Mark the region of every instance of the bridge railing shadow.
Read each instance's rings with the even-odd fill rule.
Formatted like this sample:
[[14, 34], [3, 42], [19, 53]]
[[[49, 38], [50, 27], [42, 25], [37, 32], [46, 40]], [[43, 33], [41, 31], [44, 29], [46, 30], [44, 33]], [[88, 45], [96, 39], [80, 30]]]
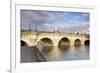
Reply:
[[43, 53], [38, 49], [40, 48], [38, 48], [35, 46], [33, 47], [35, 52], [34, 51], [36, 62], [47, 62], [47, 60], [44, 56]]

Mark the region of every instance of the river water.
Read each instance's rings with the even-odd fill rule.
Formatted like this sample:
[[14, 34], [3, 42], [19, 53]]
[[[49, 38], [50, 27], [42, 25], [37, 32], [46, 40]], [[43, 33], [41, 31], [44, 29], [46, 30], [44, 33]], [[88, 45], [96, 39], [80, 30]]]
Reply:
[[[74, 47], [76, 46], [64, 47], [59, 47], [61, 48], [54, 46], [50, 47], [44, 47], [39, 49], [42, 53], [44, 57], [45, 57], [47, 61], [66, 61], [81, 60], [89, 60], [89, 46], [80, 46]], [[25, 47], [21, 47], [21, 63], [22, 63], [37, 62], [35, 56], [36, 58], [34, 48]]]
[[60, 48], [55, 46], [55, 47], [50, 48], [46, 49], [48, 48], [42, 48], [42, 50], [40, 49], [43, 53], [44, 57], [49, 61], [65, 61], [78, 60], [88, 60], [89, 58], [89, 46], [78, 46], [74, 47], [76, 46], [64, 47], [66, 48], [60, 47]]
[[[89, 46], [76, 46], [78, 47], [73, 46], [62, 48], [61, 46], [60, 48], [55, 46], [56, 47], [48, 47], [50, 48], [46, 47], [38, 49], [42, 52], [42, 53], [44, 57], [45, 57], [47, 61], [67, 61], [82, 60], [89, 60]], [[21, 63], [25, 63], [28, 62], [26, 63], [30, 62], [28, 63], [33, 62], [38, 62], [36, 61], [35, 61], [35, 57], [36, 59], [34, 48], [25, 47], [21, 47]]]

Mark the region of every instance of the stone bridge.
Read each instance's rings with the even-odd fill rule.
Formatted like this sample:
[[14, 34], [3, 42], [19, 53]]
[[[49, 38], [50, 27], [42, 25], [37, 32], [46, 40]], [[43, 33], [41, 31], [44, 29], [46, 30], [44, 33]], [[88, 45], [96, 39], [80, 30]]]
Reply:
[[55, 32], [41, 32], [27, 31], [23, 30], [22, 32], [21, 30], [21, 44], [24, 43], [29, 46], [33, 46], [37, 45], [37, 44], [42, 42], [43, 43], [44, 43], [49, 46], [58, 46], [63, 44], [64, 46], [64, 44], [69, 45], [86, 45], [88, 43], [89, 45], [89, 35], [85, 34], [79, 34], [69, 33]]

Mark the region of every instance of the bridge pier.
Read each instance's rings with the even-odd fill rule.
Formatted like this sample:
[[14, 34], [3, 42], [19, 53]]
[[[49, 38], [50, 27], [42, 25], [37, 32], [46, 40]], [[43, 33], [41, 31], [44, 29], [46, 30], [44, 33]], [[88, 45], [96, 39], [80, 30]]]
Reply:
[[74, 40], [72, 38], [70, 41], [70, 46], [74, 46]]
[[81, 45], [85, 45], [84, 42], [86, 41], [82, 40], [81, 41]]
[[52, 46], [56, 46], [57, 48], [59, 41], [58, 39], [54, 39], [53, 43], [55, 44]]

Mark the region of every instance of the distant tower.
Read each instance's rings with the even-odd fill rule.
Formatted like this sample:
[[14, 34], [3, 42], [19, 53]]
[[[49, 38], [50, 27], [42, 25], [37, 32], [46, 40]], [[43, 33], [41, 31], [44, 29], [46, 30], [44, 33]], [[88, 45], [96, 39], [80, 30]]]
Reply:
[[36, 23], [35, 30], [37, 33], [37, 25]]
[[29, 31], [31, 31], [31, 24], [29, 24]]
[[54, 31], [55, 33], [57, 29], [55, 25], [54, 27]]

